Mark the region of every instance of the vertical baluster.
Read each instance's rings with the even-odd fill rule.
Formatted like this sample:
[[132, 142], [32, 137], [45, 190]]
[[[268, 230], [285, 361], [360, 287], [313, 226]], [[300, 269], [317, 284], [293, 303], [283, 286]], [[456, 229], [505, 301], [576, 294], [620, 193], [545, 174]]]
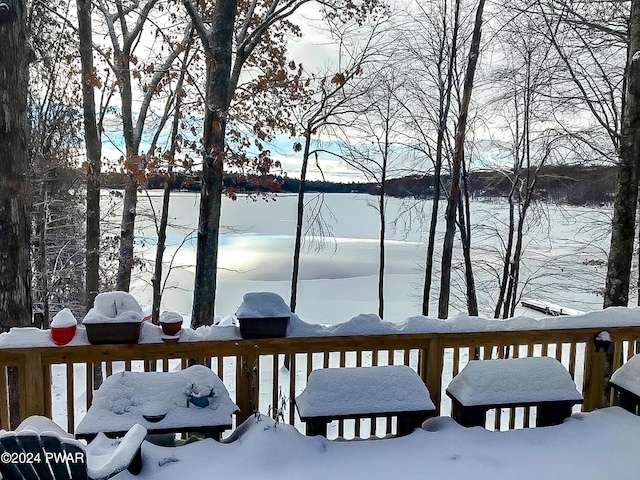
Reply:
[[460, 368], [459, 361], [460, 354], [459, 351], [459, 347], [454, 347], [453, 350], [453, 358], [452, 375], [455, 377], [459, 372], [459, 366]]
[[222, 356], [217, 356], [216, 359], [216, 373], [218, 377], [222, 380], [223, 380], [224, 374], [224, 357]]
[[295, 411], [294, 407], [295, 393], [295, 386], [296, 364], [296, 356], [295, 352], [290, 354], [289, 371], [289, 390], [290, 394], [289, 405], [289, 425], [295, 425]]
[[556, 343], [555, 346], [556, 346], [555, 357], [558, 362], [561, 362], [562, 360], [562, 356], [563, 344], [561, 343]]
[[113, 367], [113, 362], [111, 361], [106, 361], [106, 376], [108, 377], [112, 375]]
[[[344, 437], [344, 421], [345, 420], [342, 419], [338, 420], [338, 436], [340, 437]], [[340, 351], [339, 357], [340, 367], [344, 369], [346, 362], [346, 355], [345, 351]]]
[[272, 418], [279, 408], [279, 355], [275, 353], [272, 357], [272, 373], [273, 371], [272, 382], [271, 414]]
[[501, 422], [502, 410], [501, 408], [497, 408], [495, 409], [494, 428], [497, 432], [501, 430]]
[[[354, 427], [354, 437], [356, 438], [360, 438], [361, 434], [361, 425], [362, 419], [355, 419], [354, 422], [355, 422]], [[356, 350], [355, 352], [356, 358], [356, 367], [361, 367], [364, 354], [364, 351], [360, 350]]]
[[330, 352], [324, 351], [323, 354], [323, 368], [329, 368], [329, 364]]
[[73, 363], [66, 363], [66, 375], [67, 417], [67, 432], [73, 434], [75, 430], [75, 408], [74, 385], [74, 367]]
[[188, 359], [183, 357], [182, 359], [181, 357], [181, 369], [184, 370], [188, 367]]
[[92, 403], [93, 387], [93, 364], [89, 362], [85, 364], [86, 366], [86, 405], [87, 411]]
[[[612, 372], [615, 372], [621, 366], [622, 354], [622, 343], [623, 342], [619, 341], [614, 342], [613, 364], [612, 368]], [[615, 397], [615, 389], [611, 387], [609, 394], [609, 405], [614, 405]]]
[[543, 357], [549, 356], [548, 355], [548, 342], [547, 344], [546, 342], [542, 344], [541, 355]]
[[132, 370], [132, 361], [128, 359], [129, 360], [125, 360], [125, 364], [124, 369], [129, 372]]
[[492, 349], [493, 347], [489, 345], [485, 345], [484, 348], [484, 352], [483, 359], [486, 360], [490, 360], [492, 356]]
[[51, 368], [51, 364], [44, 364], [42, 367], [42, 372], [44, 383], [44, 412], [46, 417], [52, 418], [52, 391]]
[[635, 345], [636, 341], [634, 340], [629, 340], [628, 343], [627, 353], [626, 357], [626, 361], [628, 361], [634, 354], [635, 349]]
[[572, 342], [570, 345], [569, 371], [569, 372], [571, 376], [575, 381], [576, 358], [576, 343]]
[[162, 358], [162, 371], [165, 372], [169, 372], [169, 359], [167, 358]]
[[532, 357], [534, 354], [534, 344], [528, 344], [527, 347], [527, 357]]
[[373, 350], [372, 353], [372, 366], [378, 366], [379, 352], [378, 350]]
[[7, 370], [4, 365], [0, 365], [0, 429], [10, 430], [9, 416], [8, 397]]
[[509, 429], [511, 430], [515, 429], [516, 409], [515, 407], [512, 407], [508, 410], [510, 410], [509, 415]]
[[411, 365], [410, 364], [410, 349], [406, 348], [405, 350], [404, 348], [403, 360], [403, 364], [407, 366]]

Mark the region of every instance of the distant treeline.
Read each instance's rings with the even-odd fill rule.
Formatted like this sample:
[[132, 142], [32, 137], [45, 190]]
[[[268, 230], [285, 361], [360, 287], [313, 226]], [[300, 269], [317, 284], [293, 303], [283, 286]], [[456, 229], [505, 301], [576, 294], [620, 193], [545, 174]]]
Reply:
[[[576, 205], [610, 203], [613, 198], [617, 169], [612, 166], [551, 165], [543, 167], [537, 174], [536, 191], [539, 199]], [[512, 173], [506, 170], [474, 170], [469, 173], [467, 181], [470, 195], [474, 197], [496, 198], [505, 197], [509, 194], [514, 177]], [[236, 193], [252, 193], [269, 191], [293, 193], [298, 192], [300, 181], [293, 178], [276, 176], [265, 178], [250, 176], [227, 175], [224, 180], [225, 186]], [[434, 180], [433, 175], [421, 175], [416, 174], [388, 180], [385, 187], [387, 195], [395, 197], [433, 198]], [[310, 192], [339, 193], [358, 193], [379, 194], [380, 186], [374, 183], [345, 183], [322, 181], [307, 181], [305, 191]], [[186, 175], [178, 173], [170, 181], [171, 189], [198, 192], [200, 185], [196, 175]], [[110, 173], [103, 176], [103, 185], [112, 188], [122, 188], [125, 183], [125, 174]], [[150, 175], [147, 180], [147, 189], [162, 189], [167, 179], [162, 175]], [[444, 185], [448, 184], [448, 177], [444, 176], [442, 180]], [[523, 178], [528, 174], [526, 170], [519, 176]]]

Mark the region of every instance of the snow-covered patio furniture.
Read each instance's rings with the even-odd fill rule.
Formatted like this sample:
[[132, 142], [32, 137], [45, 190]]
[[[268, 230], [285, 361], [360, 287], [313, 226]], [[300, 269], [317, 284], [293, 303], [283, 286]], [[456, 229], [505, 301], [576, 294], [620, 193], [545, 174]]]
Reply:
[[560, 424], [571, 415], [573, 405], [583, 403], [583, 398], [567, 370], [556, 359], [548, 357], [531, 357], [529, 358], [503, 359], [480, 361], [470, 361], [465, 367], [450, 383], [446, 391], [447, 395], [453, 399], [453, 417], [461, 425], [466, 427], [477, 426], [485, 426], [486, 411], [494, 408], [537, 407], [536, 426], [540, 427]]
[[241, 334], [244, 339], [285, 337], [291, 314], [289, 307], [284, 300], [278, 294], [271, 292], [250, 292], [243, 295], [243, 300], [237, 310], [236, 315], [239, 321]]
[[619, 405], [626, 410], [635, 414], [639, 414], [640, 400], [640, 354], [636, 354], [626, 363], [614, 372], [610, 380], [611, 385], [619, 392]]
[[184, 370], [173, 372], [121, 372], [108, 377], [94, 395], [94, 400], [86, 415], [76, 429], [76, 437], [91, 440], [101, 431], [110, 437], [120, 437], [135, 424], [140, 424], [146, 428], [150, 434], [201, 432], [207, 437], [219, 439], [221, 432], [232, 427], [231, 416], [238, 411], [223, 383], [213, 371], [203, 365], [194, 365]]
[[[42, 417], [29, 417], [13, 432], [6, 432], [0, 436], [0, 472], [4, 480], [105, 480], [127, 469], [136, 476], [142, 468], [141, 445], [147, 433], [145, 428], [140, 425], [134, 425], [121, 440], [114, 441], [101, 435], [86, 447], [63, 431], [49, 419]], [[32, 428], [30, 424], [32, 420], [41, 428]]]
[[306, 422], [306, 434], [310, 436], [317, 435], [327, 436], [327, 424], [333, 420], [346, 419], [356, 419], [397, 415], [397, 436], [410, 434], [415, 428], [419, 428], [424, 420], [436, 414], [436, 408], [424, 383], [414, 370], [406, 366], [378, 366], [376, 367], [332, 368], [315, 370], [310, 373], [305, 390], [294, 400], [302, 421]]
[[89, 342], [93, 344], [132, 343], [138, 343], [142, 323], [144, 316], [142, 309], [134, 297], [130, 293], [119, 291], [99, 293], [95, 299], [93, 308], [91, 308], [83, 320]]

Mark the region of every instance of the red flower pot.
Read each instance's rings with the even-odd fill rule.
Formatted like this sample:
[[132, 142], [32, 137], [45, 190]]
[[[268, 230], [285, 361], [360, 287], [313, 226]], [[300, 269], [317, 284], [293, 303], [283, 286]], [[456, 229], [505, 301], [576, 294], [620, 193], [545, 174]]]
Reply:
[[160, 323], [162, 330], [165, 335], [172, 336], [176, 335], [181, 329], [182, 325], [182, 321], [178, 322], [164, 322], [160, 321]]
[[64, 345], [70, 342], [73, 338], [76, 332], [77, 325], [73, 325], [66, 327], [51, 327], [51, 335], [53, 340], [56, 345]]

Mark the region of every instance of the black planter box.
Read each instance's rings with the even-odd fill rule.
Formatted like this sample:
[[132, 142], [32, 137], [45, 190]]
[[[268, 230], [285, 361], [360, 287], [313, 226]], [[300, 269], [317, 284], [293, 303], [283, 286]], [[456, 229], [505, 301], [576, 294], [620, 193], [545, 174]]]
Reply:
[[285, 317], [239, 318], [240, 330], [243, 339], [272, 338], [285, 338], [290, 316]]
[[84, 326], [86, 330], [88, 341], [92, 344], [138, 344], [141, 327], [141, 322], [137, 322], [100, 323], [85, 323]]

